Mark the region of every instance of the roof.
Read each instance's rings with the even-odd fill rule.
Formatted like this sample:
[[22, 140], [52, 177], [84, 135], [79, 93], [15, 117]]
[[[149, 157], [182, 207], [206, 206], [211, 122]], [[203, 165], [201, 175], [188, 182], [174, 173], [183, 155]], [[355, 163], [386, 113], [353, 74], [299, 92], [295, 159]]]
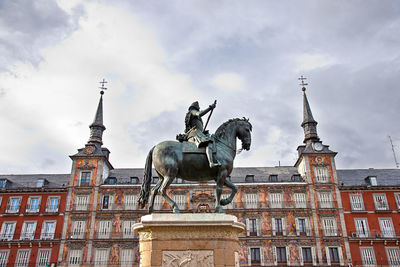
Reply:
[[7, 189], [31, 188], [37, 188], [36, 185], [38, 179], [45, 179], [45, 183], [44, 187], [49, 189], [66, 188], [70, 175], [71, 174], [26, 174], [22, 175], [0, 175], [0, 179], [6, 179], [10, 182], [7, 183]]
[[368, 185], [365, 179], [370, 176], [377, 176], [377, 186], [393, 186], [400, 185], [400, 169], [375, 169], [371, 168], [369, 169], [347, 169], [337, 170], [339, 186], [343, 183], [344, 186], [364, 186]]

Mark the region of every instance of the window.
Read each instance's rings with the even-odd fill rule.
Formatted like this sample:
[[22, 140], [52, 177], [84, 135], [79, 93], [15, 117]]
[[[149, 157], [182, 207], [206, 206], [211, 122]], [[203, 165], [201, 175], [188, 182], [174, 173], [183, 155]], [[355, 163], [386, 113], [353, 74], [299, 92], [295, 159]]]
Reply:
[[295, 207], [298, 208], [304, 208], [308, 207], [305, 205], [307, 204], [306, 201], [306, 194], [304, 193], [294, 193], [293, 198], [294, 196]]
[[363, 265], [364, 266], [376, 266], [377, 262], [376, 261], [373, 247], [360, 247], [361, 257]]
[[258, 206], [258, 193], [246, 193], [245, 196], [245, 208], [250, 209], [256, 209]]
[[44, 221], [42, 225], [41, 239], [53, 239], [54, 237], [55, 232], [56, 228], [56, 222], [54, 221]]
[[257, 219], [247, 219], [248, 235], [251, 236], [257, 236], [258, 234]]
[[286, 247], [276, 247], [276, 259], [277, 263], [287, 263], [286, 251]]
[[245, 182], [254, 182], [254, 175], [246, 175], [245, 180]]
[[103, 195], [102, 200], [102, 210], [111, 210], [113, 208], [114, 196], [112, 195]]
[[50, 196], [52, 197], [48, 197], [47, 202], [46, 208], [46, 212], [57, 212], [59, 207], [59, 197], [55, 196]]
[[82, 251], [79, 249], [70, 249], [68, 255], [68, 265], [75, 266], [79, 266], [81, 263], [81, 256]]
[[30, 254], [30, 249], [21, 249], [19, 250], [18, 250], [14, 266], [23, 267], [28, 267]]
[[375, 176], [368, 176], [365, 180], [367, 183], [368, 184], [372, 186], [377, 186], [377, 177]]
[[8, 203], [6, 212], [9, 213], [18, 213], [20, 208], [21, 201], [21, 197], [10, 197]]
[[319, 167], [314, 167], [314, 172], [315, 178], [317, 183], [325, 183], [329, 182], [329, 174], [328, 169], [327, 167], [323, 167], [317, 166]]
[[82, 210], [86, 211], [88, 210], [89, 202], [89, 195], [77, 195], [76, 198], [75, 206], [75, 210]]
[[116, 178], [114, 177], [110, 177], [107, 179], [107, 183], [110, 184], [116, 184]]
[[322, 225], [323, 231], [325, 236], [337, 236], [337, 231], [336, 218], [322, 218]]
[[397, 208], [400, 209], [400, 193], [394, 193], [395, 201], [396, 199]]
[[139, 182], [139, 181], [138, 177], [130, 177], [130, 180], [131, 184], [138, 184]]
[[91, 178], [91, 172], [81, 172], [80, 183], [81, 186], [90, 186]]
[[286, 225], [285, 218], [275, 218], [273, 219], [272, 220], [272, 227], [273, 235], [286, 235]]
[[[232, 200], [232, 202], [227, 205], [223, 206], [225, 209], [233, 209], [234, 207], [234, 200]], [[230, 194], [222, 194], [221, 197], [221, 199], [225, 199], [229, 198]]]
[[374, 198], [374, 201], [376, 210], [388, 210], [389, 208], [388, 203], [386, 198], [386, 194], [373, 194]]
[[183, 183], [183, 179], [181, 178], [176, 178], [176, 183], [181, 184]]
[[292, 176], [292, 181], [297, 182], [303, 182], [303, 178], [302, 180], [301, 175], [297, 174], [296, 174]]
[[6, 267], [7, 265], [9, 254], [9, 250], [0, 250], [0, 267]]
[[309, 229], [310, 227], [308, 225], [308, 220], [305, 219], [307, 218], [296, 218], [296, 231], [297, 235], [308, 235], [311, 229]]
[[7, 186], [7, 184], [8, 180], [6, 179], [0, 179], [0, 188], [6, 188]]
[[364, 210], [364, 208], [363, 199], [361, 194], [350, 194], [350, 197], [351, 207], [353, 211], [360, 211]]
[[36, 222], [29, 221], [25, 221], [23, 225], [20, 237], [21, 240], [33, 240], [34, 238], [36, 227]]
[[302, 248], [301, 248], [303, 263], [311, 263], [313, 262], [312, 255], [311, 247], [304, 247]]
[[332, 192], [318, 192], [318, 195], [320, 208], [333, 208]]
[[154, 206], [154, 210], [161, 210], [162, 206], [162, 196], [158, 195], [155, 198], [153, 208]]
[[100, 238], [108, 238], [110, 237], [111, 229], [111, 221], [99, 221], [98, 224], [98, 233], [97, 237]]
[[138, 195], [128, 194], [124, 196], [124, 204], [125, 210], [133, 210], [137, 209], [137, 196]]
[[154, 184], [158, 183], [159, 179], [160, 178], [156, 176], [154, 177], [153, 178], [152, 183]]
[[271, 193], [269, 194], [270, 208], [282, 208], [283, 200], [283, 194], [281, 193]]
[[122, 222], [122, 226], [123, 238], [133, 238], [134, 236], [134, 232], [132, 228], [135, 223], [135, 221], [133, 220], [127, 220]]
[[84, 237], [85, 230], [86, 226], [86, 221], [74, 221], [72, 222], [71, 231], [71, 238], [76, 239], [83, 239]]
[[109, 253], [109, 249], [96, 249], [95, 252], [95, 256], [94, 265], [97, 266], [107, 266], [108, 264]]
[[30, 212], [34, 213], [35, 212], [39, 212], [40, 208], [40, 202], [41, 198], [39, 197], [29, 197], [28, 201], [28, 205], [26, 207], [26, 212]]
[[250, 248], [251, 262], [251, 264], [260, 264], [261, 261], [260, 256], [260, 248]]
[[378, 218], [382, 236], [385, 237], [395, 237], [395, 234], [392, 221], [391, 218]]
[[16, 222], [4, 222], [2, 226], [1, 235], [0, 239], [9, 241], [13, 239], [15, 229], [16, 225]]
[[386, 251], [388, 262], [388, 264], [392, 267], [399, 267], [400, 265], [400, 248], [398, 247], [386, 247]]
[[125, 248], [121, 248], [120, 251], [120, 265], [123, 266], [132, 266], [134, 261], [134, 251], [133, 249]]
[[369, 235], [369, 230], [367, 220], [366, 218], [356, 218], [355, 221], [355, 225], [358, 237], [368, 237]]
[[173, 195], [173, 199], [175, 203], [176, 202], [180, 210], [185, 210], [186, 208], [186, 195], [180, 194], [175, 194], [177, 195]]
[[278, 182], [278, 175], [270, 175], [269, 177], [269, 181], [272, 182]]
[[36, 266], [39, 267], [45, 267], [50, 265], [50, 261], [51, 249], [39, 249], [38, 252], [37, 261]]
[[331, 247], [328, 249], [329, 253], [329, 259], [331, 263], [339, 263], [339, 257], [338, 248], [334, 247]]
[[45, 184], [45, 179], [41, 178], [40, 177], [37, 181], [36, 186], [37, 187], [39, 188], [44, 186]]

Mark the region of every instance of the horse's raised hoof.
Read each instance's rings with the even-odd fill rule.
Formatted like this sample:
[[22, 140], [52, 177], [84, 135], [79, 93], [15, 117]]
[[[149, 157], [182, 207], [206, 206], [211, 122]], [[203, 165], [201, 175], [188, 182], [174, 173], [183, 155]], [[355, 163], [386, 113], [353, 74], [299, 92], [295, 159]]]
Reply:
[[215, 213], [225, 213], [225, 211], [220, 207], [216, 207]]
[[177, 214], [181, 213], [180, 212], [178, 208], [173, 208], [173, 213]]
[[220, 202], [220, 204], [224, 206], [229, 204], [230, 202], [226, 199], [221, 199]]

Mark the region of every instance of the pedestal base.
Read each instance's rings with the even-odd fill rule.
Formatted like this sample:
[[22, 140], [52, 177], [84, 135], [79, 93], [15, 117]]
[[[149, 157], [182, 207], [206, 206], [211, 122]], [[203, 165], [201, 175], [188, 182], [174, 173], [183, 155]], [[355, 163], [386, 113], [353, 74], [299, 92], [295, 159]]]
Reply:
[[173, 267], [177, 266], [188, 267], [238, 267], [238, 234], [244, 230], [244, 224], [237, 222], [237, 218], [233, 215], [219, 214], [154, 214], [143, 216], [140, 223], [133, 225], [134, 231], [139, 233], [141, 267]]

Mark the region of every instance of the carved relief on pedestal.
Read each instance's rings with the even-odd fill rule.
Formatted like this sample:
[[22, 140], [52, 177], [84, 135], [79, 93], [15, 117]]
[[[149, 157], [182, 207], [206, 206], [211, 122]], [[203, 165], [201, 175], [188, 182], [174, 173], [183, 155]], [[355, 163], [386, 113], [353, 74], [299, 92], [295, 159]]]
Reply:
[[190, 250], [186, 251], [163, 251], [162, 260], [162, 267], [196, 267], [200, 266], [205, 267], [214, 267], [214, 258], [212, 250]]

